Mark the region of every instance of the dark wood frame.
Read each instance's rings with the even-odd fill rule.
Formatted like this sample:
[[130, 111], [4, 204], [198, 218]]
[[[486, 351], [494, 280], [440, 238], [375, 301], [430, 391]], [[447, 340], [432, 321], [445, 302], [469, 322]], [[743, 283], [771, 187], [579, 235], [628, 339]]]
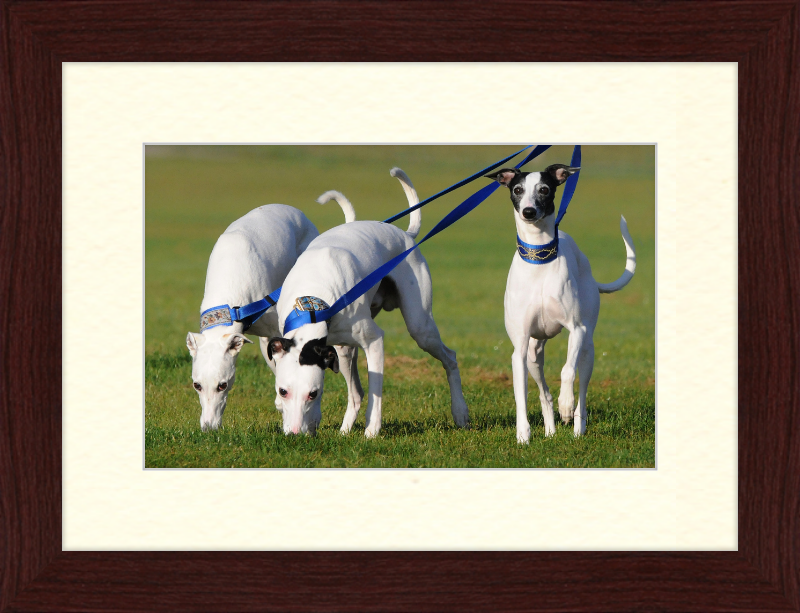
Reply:
[[[0, 1], [0, 162], [0, 289], [2, 293], [0, 371], [0, 611], [365, 610], [800, 611], [800, 418], [795, 406], [798, 398], [800, 250], [798, 208], [800, 133], [800, 0], [707, 2], [517, 1], [498, 3], [317, 1], [303, 6], [291, 2], [41, 1]], [[527, 553], [289, 552], [61, 552], [61, 61], [331, 61], [738, 61], [739, 95], [739, 552], [572, 552]]]

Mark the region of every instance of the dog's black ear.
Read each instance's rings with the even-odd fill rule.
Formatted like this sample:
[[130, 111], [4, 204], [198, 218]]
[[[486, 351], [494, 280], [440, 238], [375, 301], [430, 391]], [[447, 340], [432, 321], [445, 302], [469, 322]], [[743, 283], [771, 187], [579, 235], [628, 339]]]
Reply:
[[312, 349], [321, 357], [324, 368], [330, 368], [335, 373], [339, 373], [339, 365], [338, 354], [333, 346], [323, 346], [317, 345]]
[[549, 174], [552, 178], [556, 180], [559, 185], [563, 184], [569, 176], [580, 170], [580, 167], [572, 167], [561, 164], [554, 164], [547, 167], [544, 172]]
[[492, 173], [484, 176], [484, 178], [488, 178], [496, 181], [503, 185], [508, 185], [516, 176], [520, 174], [519, 169], [514, 168], [510, 169], [506, 168]]
[[288, 351], [294, 345], [294, 341], [291, 339], [277, 337], [269, 339], [267, 350], [268, 357], [271, 361], [274, 355], [276, 358], [281, 356]]

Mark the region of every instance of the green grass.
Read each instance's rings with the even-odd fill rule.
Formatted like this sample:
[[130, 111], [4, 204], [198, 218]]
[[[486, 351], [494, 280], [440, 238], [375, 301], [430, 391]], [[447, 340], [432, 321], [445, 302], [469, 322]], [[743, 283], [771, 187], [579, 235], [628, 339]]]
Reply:
[[[376, 320], [385, 331], [386, 362], [381, 436], [369, 441], [363, 437], [365, 400], [354, 431], [348, 437], [338, 434], [347, 395], [342, 377], [328, 372], [322, 406], [323, 418], [317, 437], [283, 437], [274, 403], [274, 379], [255, 345], [246, 346], [239, 357], [236, 385], [230, 393], [222, 428], [214, 433], [199, 431], [199, 404], [190, 383], [191, 361], [184, 343], [187, 331], [196, 331], [208, 257], [216, 239], [230, 222], [263, 203], [279, 202], [299, 208], [323, 231], [342, 222], [341, 210], [333, 202], [322, 208], [314, 201], [324, 190], [339, 189], [351, 200], [360, 219], [383, 219], [407, 205], [399, 183], [387, 173], [394, 164], [408, 172], [422, 199], [515, 150], [513, 146], [469, 147], [359, 146], [231, 147], [148, 147], [146, 165], [145, 252], [145, 458], [147, 467], [584, 467], [652, 467], [655, 463], [655, 270], [654, 147], [584, 146], [581, 179], [561, 229], [572, 235], [591, 262], [595, 278], [608, 283], [623, 272], [625, 253], [619, 230], [619, 214], [626, 216], [637, 250], [637, 275], [622, 292], [601, 297], [600, 321], [595, 332], [596, 361], [589, 393], [589, 431], [580, 440], [572, 438], [572, 426], [558, 425], [556, 437], [545, 440], [536, 384], [529, 380], [529, 418], [533, 430], [529, 447], [515, 443], [515, 410], [510, 374], [511, 347], [503, 325], [503, 293], [514, 246], [514, 224], [507, 192], [500, 190], [464, 219], [422, 246], [434, 281], [434, 313], [444, 342], [457, 352], [472, 425], [468, 432], [455, 429], [449, 411], [449, 393], [442, 366], [418, 348], [406, 331], [399, 312], [381, 313]], [[423, 233], [484, 182], [480, 180], [423, 208]], [[556, 398], [568, 340], [565, 333], [547, 343], [545, 374]], [[569, 161], [571, 147], [554, 147], [528, 168]], [[366, 365], [362, 355], [359, 370], [366, 388]]]

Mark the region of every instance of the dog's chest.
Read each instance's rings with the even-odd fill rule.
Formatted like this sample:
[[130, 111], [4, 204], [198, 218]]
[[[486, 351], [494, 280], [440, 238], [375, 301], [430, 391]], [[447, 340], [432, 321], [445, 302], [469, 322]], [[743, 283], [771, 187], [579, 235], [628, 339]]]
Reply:
[[510, 271], [506, 291], [505, 302], [506, 318], [519, 321], [527, 330], [532, 338], [549, 339], [560, 333], [566, 323], [569, 304], [572, 300], [572, 292], [568, 277], [558, 266], [539, 266], [528, 264], [517, 258]]

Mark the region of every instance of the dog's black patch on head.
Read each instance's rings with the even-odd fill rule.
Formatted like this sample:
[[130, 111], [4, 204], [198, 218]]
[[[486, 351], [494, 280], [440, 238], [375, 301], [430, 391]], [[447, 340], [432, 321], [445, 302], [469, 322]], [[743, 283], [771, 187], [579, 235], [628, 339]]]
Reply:
[[[521, 203], [525, 192], [525, 179], [531, 173], [523, 172], [525, 173], [520, 173], [511, 180], [508, 185], [512, 203], [516, 211], [519, 212]], [[515, 193], [515, 189], [518, 185], [522, 187], [522, 190], [517, 190], [521, 193]]]
[[317, 366], [323, 370], [330, 367], [334, 372], [338, 372], [338, 358], [334, 346], [327, 346], [327, 336], [319, 339], [313, 339], [307, 342], [303, 347], [300, 353], [299, 360], [299, 365]]
[[[513, 206], [519, 212], [520, 203], [524, 194], [525, 177], [531, 173], [522, 172], [515, 168], [504, 168], [500, 170], [484, 176], [486, 178], [492, 179], [509, 188]], [[516, 190], [521, 193], [515, 194], [515, 189], [517, 185], [522, 185], [522, 190]]]
[[282, 352], [288, 352], [295, 344], [293, 339], [289, 339], [277, 337], [270, 339], [267, 349], [268, 357], [271, 361], [273, 353]]

